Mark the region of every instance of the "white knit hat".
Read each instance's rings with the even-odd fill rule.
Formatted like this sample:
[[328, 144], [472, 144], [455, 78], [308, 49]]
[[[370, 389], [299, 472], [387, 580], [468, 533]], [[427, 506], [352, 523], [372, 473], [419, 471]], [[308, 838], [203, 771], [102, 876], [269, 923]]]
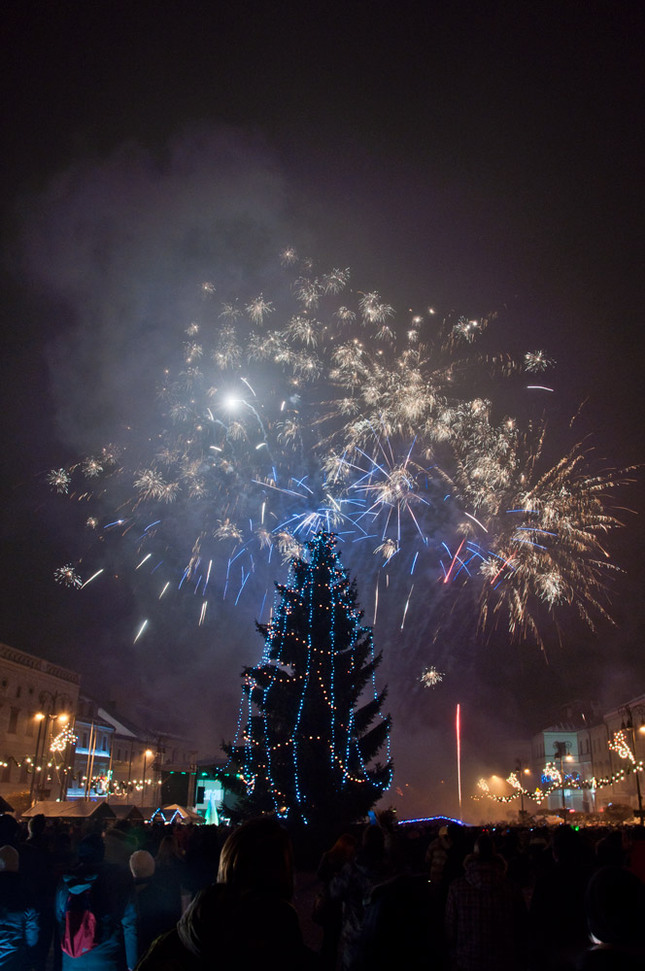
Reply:
[[131, 854], [129, 861], [130, 869], [132, 874], [135, 879], [143, 879], [151, 877], [155, 871], [155, 860], [149, 852], [144, 850], [138, 850]]

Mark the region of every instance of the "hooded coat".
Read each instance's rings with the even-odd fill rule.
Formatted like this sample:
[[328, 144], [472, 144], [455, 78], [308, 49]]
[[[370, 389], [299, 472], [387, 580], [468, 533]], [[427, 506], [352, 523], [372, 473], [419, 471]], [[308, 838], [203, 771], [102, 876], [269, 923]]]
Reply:
[[110, 864], [101, 863], [94, 867], [82, 865], [71, 873], [63, 876], [58, 886], [55, 903], [55, 914], [59, 937], [62, 942], [65, 926], [65, 914], [69, 895], [79, 895], [89, 889], [91, 893], [91, 908], [97, 919], [97, 942], [93, 948], [81, 956], [74, 958], [62, 952], [62, 971], [126, 971], [135, 967], [137, 959], [136, 913], [131, 875], [120, 867]]

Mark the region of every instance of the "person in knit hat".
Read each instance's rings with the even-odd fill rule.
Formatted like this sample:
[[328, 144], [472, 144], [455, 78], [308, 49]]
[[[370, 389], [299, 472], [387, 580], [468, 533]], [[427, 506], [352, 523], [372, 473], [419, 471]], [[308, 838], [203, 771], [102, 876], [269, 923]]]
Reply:
[[140, 880], [148, 880], [155, 874], [155, 860], [151, 853], [145, 850], [137, 850], [130, 855], [129, 862], [130, 870], [135, 881]]
[[12, 845], [0, 846], [0, 970], [5, 971], [22, 971], [27, 966], [29, 952], [38, 942], [39, 923], [37, 911], [21, 886], [19, 872], [19, 856], [17, 850]]
[[137, 936], [139, 957], [143, 956], [153, 942], [161, 935], [171, 930], [176, 924], [177, 916], [172, 908], [168, 909], [165, 889], [162, 876], [157, 872], [154, 858], [147, 850], [138, 850], [131, 854], [129, 861], [130, 870], [134, 879], [135, 895], [135, 904], [137, 916]]

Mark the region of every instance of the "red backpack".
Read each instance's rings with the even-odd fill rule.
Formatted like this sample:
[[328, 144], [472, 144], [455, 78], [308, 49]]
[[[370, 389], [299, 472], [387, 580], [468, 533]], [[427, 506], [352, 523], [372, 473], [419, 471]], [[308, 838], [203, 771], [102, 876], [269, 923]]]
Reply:
[[91, 891], [89, 887], [79, 894], [68, 893], [64, 918], [65, 922], [61, 946], [64, 953], [73, 958], [79, 957], [93, 949], [97, 941], [97, 919], [91, 908]]

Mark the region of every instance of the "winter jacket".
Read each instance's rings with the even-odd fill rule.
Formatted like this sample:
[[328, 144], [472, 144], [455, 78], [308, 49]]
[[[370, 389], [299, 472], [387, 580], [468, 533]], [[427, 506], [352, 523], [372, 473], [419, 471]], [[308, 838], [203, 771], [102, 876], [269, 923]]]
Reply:
[[0, 874], [0, 970], [5, 971], [23, 971], [28, 965], [28, 949], [34, 947], [38, 940], [38, 913], [21, 885], [19, 873], [7, 871]]
[[362, 952], [361, 938], [365, 907], [375, 886], [386, 881], [393, 875], [385, 856], [372, 858], [360, 849], [356, 858], [345, 865], [337, 876], [332, 879], [330, 886], [330, 897], [342, 901], [342, 922], [339, 952], [341, 956], [341, 968], [345, 971], [352, 971], [359, 966]]
[[506, 878], [504, 862], [500, 856], [487, 861], [480, 861], [474, 853], [464, 859], [464, 876], [456, 879], [449, 885], [445, 916], [445, 931], [448, 944], [453, 954], [455, 967], [460, 971], [514, 971], [525, 966], [528, 934], [528, 917], [525, 903], [520, 888]]
[[91, 893], [91, 908], [97, 919], [96, 945], [81, 956], [74, 958], [62, 952], [62, 971], [126, 971], [135, 967], [137, 958], [136, 911], [134, 901], [133, 881], [129, 872], [117, 865], [104, 863], [90, 869], [80, 867], [62, 878], [57, 889], [55, 904], [55, 915], [60, 941], [64, 938], [65, 914], [69, 895], [78, 895], [89, 889]]
[[156, 938], [174, 928], [180, 915], [180, 907], [176, 913], [174, 908], [168, 906], [168, 899], [163, 882], [158, 879], [156, 873], [149, 877], [135, 879], [135, 901], [137, 916], [138, 957], [142, 957]]

